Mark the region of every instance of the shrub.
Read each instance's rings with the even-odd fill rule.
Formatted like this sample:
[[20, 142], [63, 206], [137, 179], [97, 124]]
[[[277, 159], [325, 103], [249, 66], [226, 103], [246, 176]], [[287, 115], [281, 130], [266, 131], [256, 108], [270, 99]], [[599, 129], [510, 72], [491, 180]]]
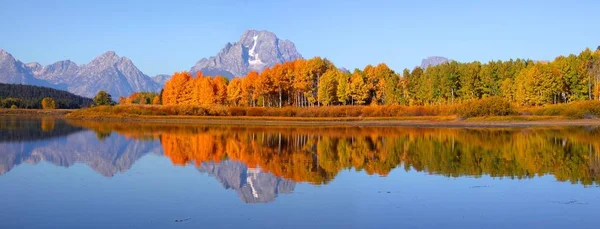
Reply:
[[228, 107], [228, 111], [231, 116], [245, 116], [246, 114], [246, 110], [240, 107]]
[[250, 108], [246, 108], [246, 115], [249, 116], [264, 116], [266, 112], [266, 109], [264, 108], [256, 107], [252, 107]]
[[573, 103], [568, 105], [568, 107], [564, 110], [563, 115], [568, 117], [577, 118], [588, 118], [599, 117], [600, 115], [600, 101], [591, 101], [587, 100], [589, 101], [582, 101]]
[[514, 114], [515, 112], [512, 106], [509, 102], [502, 98], [498, 97], [490, 97], [477, 100], [472, 100], [464, 103], [458, 106], [456, 113], [463, 117], [491, 116], [504, 116]]

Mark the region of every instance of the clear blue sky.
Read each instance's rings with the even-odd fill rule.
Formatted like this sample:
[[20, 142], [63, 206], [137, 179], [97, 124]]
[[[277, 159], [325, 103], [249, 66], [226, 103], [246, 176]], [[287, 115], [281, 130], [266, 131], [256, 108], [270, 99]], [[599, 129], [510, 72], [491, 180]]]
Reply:
[[339, 67], [354, 68], [384, 62], [397, 71], [418, 65], [424, 57], [438, 55], [461, 61], [524, 58], [539, 60], [550, 60], [556, 56], [579, 52], [587, 47], [596, 48], [600, 43], [600, 1], [475, 1], [356, 1], [348, 0], [316, 1], [268, 1], [264, 0], [216, 1], [121, 1], [35, 1], [21, 0], [0, 2], [0, 49], [5, 49], [24, 62], [37, 61], [44, 65], [68, 58], [79, 64], [86, 63], [109, 49], [133, 60], [137, 67], [149, 75], [187, 70], [203, 57], [215, 55], [227, 42], [236, 42], [246, 29], [270, 30], [283, 39], [293, 40], [303, 57], [323, 56], [330, 59]]

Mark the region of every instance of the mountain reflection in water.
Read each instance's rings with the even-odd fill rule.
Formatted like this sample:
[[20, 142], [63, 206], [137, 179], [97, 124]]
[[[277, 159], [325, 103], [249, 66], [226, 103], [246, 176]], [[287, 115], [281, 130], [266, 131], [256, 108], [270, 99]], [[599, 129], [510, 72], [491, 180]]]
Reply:
[[478, 177], [483, 175], [515, 179], [526, 179], [544, 175], [553, 175], [557, 181], [568, 181], [574, 184], [591, 185], [596, 184], [600, 178], [599, 129], [586, 127], [489, 129], [483, 128], [419, 128], [391, 127], [261, 127], [205, 126], [189, 126], [169, 124], [129, 124], [52, 120], [31, 120], [25, 121], [0, 119], [0, 175], [6, 173], [19, 164], [46, 161], [59, 166], [69, 167], [77, 163], [84, 163], [100, 174], [109, 177], [128, 171], [137, 160], [148, 154], [165, 155], [177, 166], [196, 166], [198, 171], [214, 177], [227, 189], [234, 189], [245, 203], [270, 202], [279, 194], [292, 192], [297, 182], [305, 182], [317, 185], [326, 184], [332, 181], [340, 171], [350, 169], [376, 175], [385, 176], [395, 169], [415, 170], [451, 177], [469, 176]]

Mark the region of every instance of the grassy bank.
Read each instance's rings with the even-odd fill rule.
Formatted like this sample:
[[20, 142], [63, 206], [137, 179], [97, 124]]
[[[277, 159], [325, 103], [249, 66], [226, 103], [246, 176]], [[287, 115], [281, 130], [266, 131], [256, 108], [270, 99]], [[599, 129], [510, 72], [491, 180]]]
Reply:
[[[324, 125], [329, 126], [338, 125], [377, 126], [444, 126], [467, 127], [475, 126], [492, 127], [574, 125], [600, 125], [600, 119], [589, 118], [595, 106], [578, 104], [557, 107], [561, 105], [533, 108], [515, 108], [511, 106], [501, 105], [496, 108], [489, 108], [483, 103], [458, 106], [420, 106], [416, 107], [398, 106], [340, 106], [297, 108], [293, 107], [277, 108], [264, 108], [213, 106], [204, 107], [194, 106], [127, 105], [105, 106], [76, 110], [66, 116], [71, 119], [150, 122], [157, 123], [245, 125]], [[564, 115], [573, 113], [573, 109], [583, 109], [588, 109], [573, 116]], [[578, 116], [583, 113], [588, 119]], [[497, 112], [501, 115], [493, 115]]]
[[542, 126], [600, 126], [600, 119], [566, 119], [562, 117], [554, 116], [500, 116], [478, 117], [466, 119], [458, 119], [454, 116], [384, 117], [342, 118], [322, 118], [316, 117], [312, 118], [300, 117], [260, 117], [238, 116], [137, 116], [133, 115], [122, 117], [101, 117], [97, 116], [93, 117], [79, 117], [77, 118], [69, 117], [68, 120], [73, 121], [93, 122], [98, 121], [105, 123], [122, 123], [128, 125], [134, 123], [157, 124], [163, 125], [167, 124], [184, 125], [217, 125], [240, 126], [315, 126], [323, 127], [338, 126], [355, 126], [362, 127], [377, 126], [388, 127], [397, 126], [420, 127], [481, 127], [485, 128], [490, 127], [501, 127], [499, 128]]
[[70, 113], [74, 111], [75, 110], [65, 109], [45, 109], [47, 110], [39, 109], [8, 109], [0, 108], [0, 116], [11, 116], [26, 117], [24, 118], [31, 117], [63, 117]]
[[141, 116], [213, 116], [218, 117], [222, 116], [265, 117], [321, 118], [359, 118], [376, 117], [380, 118], [387, 117], [409, 117], [442, 116], [474, 117], [481, 116], [498, 116], [513, 115], [517, 114], [510, 104], [498, 98], [490, 98], [454, 105], [410, 106], [393, 105], [365, 106], [331, 106], [309, 107], [289, 107], [275, 108], [253, 107], [225, 106], [221, 105], [203, 106], [179, 105], [164, 106], [158, 105], [133, 105], [103, 106], [79, 110], [70, 114], [70, 117], [118, 117]]
[[197, 106], [179, 105], [173, 106], [151, 105], [131, 105], [101, 106], [73, 111], [68, 116], [72, 118], [121, 118], [163, 116], [225, 117], [246, 118], [260, 117], [295, 118], [325, 118], [337, 120], [373, 118], [387, 118], [406, 119], [410, 117], [445, 117], [444, 120], [451, 116], [462, 120], [472, 118], [492, 117], [496, 116], [511, 120], [519, 116], [521, 120], [530, 119], [534, 115], [538, 119], [551, 119], [555, 117], [567, 119], [594, 119], [600, 116], [600, 101], [585, 101], [567, 104], [551, 105], [540, 107], [516, 107], [499, 98], [489, 98], [453, 105], [415, 106], [388, 105], [384, 106], [332, 106], [310, 107], [289, 107], [275, 108], [253, 107], [238, 107], [218, 105], [208, 106]]
[[338, 124], [349, 125], [447, 125], [443, 123], [452, 123], [451, 125], [467, 126], [480, 125], [486, 126], [512, 124], [510, 125], [532, 124], [549, 125], [553, 124], [578, 125], [595, 125], [600, 122], [600, 101], [586, 101], [567, 104], [551, 105], [540, 107], [517, 107], [496, 98], [491, 98], [455, 105], [423, 106], [401, 106], [397, 105], [383, 106], [349, 106], [264, 108], [260, 107], [200, 106], [127, 105], [107, 106], [101, 106], [76, 110], [42, 110], [20, 109], [0, 109], [0, 116], [37, 117], [65, 117], [71, 119], [92, 120], [139, 121], [169, 123], [235, 124], [266, 125], [288, 124], [293, 125], [334, 125]]

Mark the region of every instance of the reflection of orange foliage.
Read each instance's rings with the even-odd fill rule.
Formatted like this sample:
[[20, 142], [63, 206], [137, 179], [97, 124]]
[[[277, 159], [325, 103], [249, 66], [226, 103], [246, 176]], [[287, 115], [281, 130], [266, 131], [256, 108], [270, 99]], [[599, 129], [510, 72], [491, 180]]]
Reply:
[[[581, 148], [576, 159], [572, 157], [572, 150], [561, 146], [552, 146], [548, 141], [554, 137], [552, 133], [543, 132], [542, 136], [525, 132], [502, 130], [423, 129], [380, 130], [379, 133], [366, 131], [362, 134], [355, 129], [353, 134], [342, 136], [344, 131], [336, 132], [321, 131], [316, 132], [304, 131], [296, 132], [281, 130], [268, 131], [259, 127], [256, 132], [221, 131], [198, 133], [184, 133], [162, 134], [161, 138], [166, 154], [177, 164], [186, 164], [193, 161], [198, 165], [205, 161], [219, 161], [226, 158], [243, 162], [252, 167], [259, 167], [276, 175], [294, 180], [315, 183], [325, 183], [333, 179], [340, 170], [354, 168], [372, 174], [386, 175], [401, 163], [420, 171], [424, 170], [451, 176], [487, 174], [493, 176], [527, 177], [552, 173], [562, 180], [586, 180], [581, 178], [596, 180], [590, 172], [588, 163], [569, 164], [568, 160], [584, 160], [588, 157], [585, 149]], [[599, 149], [600, 145], [594, 144], [594, 150]]]
[[301, 182], [320, 184], [329, 182], [342, 170], [350, 169], [363, 170], [369, 174], [387, 175], [393, 169], [401, 165], [411, 169], [450, 176], [472, 176], [489, 175], [495, 177], [527, 178], [539, 175], [552, 174], [559, 180], [593, 184], [600, 178], [600, 158], [598, 152], [600, 145], [597, 140], [600, 135], [600, 130], [587, 130], [583, 128], [486, 129], [459, 129], [355, 127], [322, 128], [314, 127], [277, 127], [185, 126], [158, 124], [139, 125], [133, 124], [123, 125], [82, 123], [81, 125], [98, 129], [111, 128], [116, 131], [132, 137], [148, 138], [149, 135], [160, 139], [165, 153], [176, 165], [185, 165], [192, 162], [197, 166], [206, 161], [220, 162], [225, 159], [240, 161], [251, 167], [258, 167], [275, 175]]
[[54, 130], [55, 126], [55, 120], [56, 119], [52, 118], [45, 117], [41, 119], [41, 130], [44, 132], [48, 132]]
[[177, 135], [165, 135], [161, 136], [161, 140], [165, 154], [172, 160], [174, 164], [180, 165], [184, 165], [194, 160], [198, 165], [204, 161], [213, 161], [218, 162], [225, 156], [224, 151], [222, 146], [216, 144], [215, 137], [208, 134], [197, 134], [182, 138]]

